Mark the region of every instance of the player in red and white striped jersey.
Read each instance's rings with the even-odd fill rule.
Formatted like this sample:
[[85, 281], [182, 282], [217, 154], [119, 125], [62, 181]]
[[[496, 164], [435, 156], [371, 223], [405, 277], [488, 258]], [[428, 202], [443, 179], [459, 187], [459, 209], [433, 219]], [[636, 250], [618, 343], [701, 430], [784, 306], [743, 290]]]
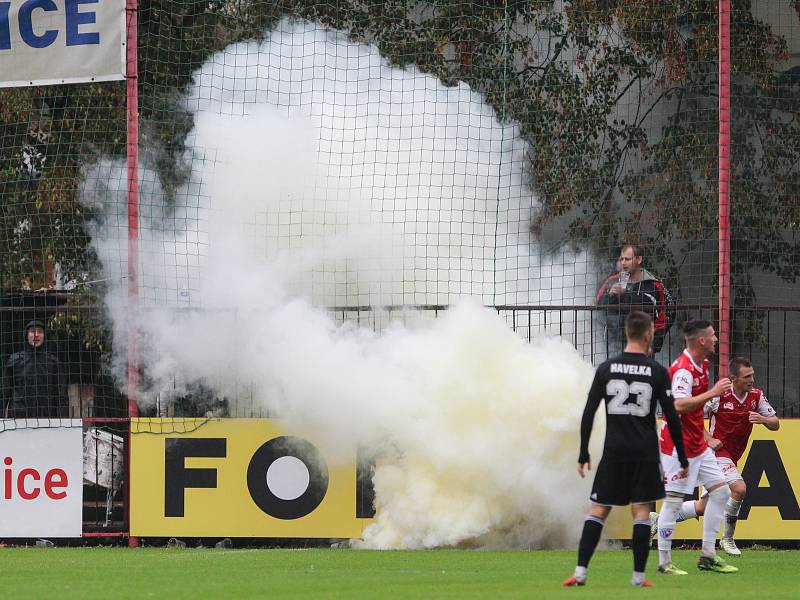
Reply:
[[676, 410], [681, 416], [683, 440], [689, 462], [688, 475], [682, 474], [673, 442], [668, 431], [662, 427], [661, 442], [661, 460], [667, 496], [658, 519], [659, 573], [685, 576], [687, 572], [677, 567], [671, 560], [671, 547], [677, 516], [682, 507], [683, 497], [691, 493], [699, 481], [710, 493], [704, 523], [702, 548], [698, 569], [721, 573], [733, 573], [739, 569], [728, 564], [715, 553], [716, 538], [730, 493], [723, 473], [706, 441], [703, 411], [703, 407], [709, 400], [728, 391], [732, 385], [728, 378], [722, 378], [709, 390], [708, 358], [716, 352], [717, 337], [710, 322], [702, 320], [692, 320], [684, 326], [686, 348], [670, 367], [672, 393]]
[[[707, 444], [714, 452], [731, 491], [731, 496], [726, 505], [724, 527], [720, 547], [730, 555], [741, 555], [733, 539], [739, 511], [746, 492], [746, 486], [736, 466], [747, 446], [754, 424], [762, 424], [774, 432], [780, 428], [779, 419], [763, 392], [754, 386], [754, 369], [748, 359], [738, 357], [730, 360], [729, 367], [732, 389], [707, 404], [706, 409], [710, 416], [709, 431], [706, 435]], [[705, 514], [709, 495], [704, 495], [699, 501], [685, 501], [677, 517], [678, 522]]]

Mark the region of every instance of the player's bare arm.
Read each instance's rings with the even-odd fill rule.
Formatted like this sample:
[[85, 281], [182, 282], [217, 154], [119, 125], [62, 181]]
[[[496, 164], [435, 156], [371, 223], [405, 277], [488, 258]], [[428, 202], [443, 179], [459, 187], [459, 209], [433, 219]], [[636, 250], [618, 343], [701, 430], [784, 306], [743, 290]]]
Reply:
[[723, 442], [720, 440], [712, 436], [709, 431], [704, 429], [704, 434], [705, 440], [711, 450], [715, 451], [723, 447]]
[[772, 431], [776, 431], [780, 428], [779, 418], [775, 415], [767, 417], [758, 413], [750, 410], [748, 419], [750, 423], [763, 425]]
[[712, 388], [707, 391], [696, 396], [686, 397], [679, 397], [675, 398], [674, 403], [676, 409], [678, 413], [686, 413], [691, 412], [703, 406], [708, 401], [715, 397], [717, 397], [728, 391], [731, 387], [731, 382], [729, 378], [725, 377], [718, 380]]

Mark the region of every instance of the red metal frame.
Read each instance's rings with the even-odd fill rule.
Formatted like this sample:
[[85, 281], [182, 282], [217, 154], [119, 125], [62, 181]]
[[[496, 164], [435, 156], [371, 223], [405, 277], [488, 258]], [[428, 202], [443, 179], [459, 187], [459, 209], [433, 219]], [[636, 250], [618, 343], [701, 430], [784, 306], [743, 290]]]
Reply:
[[719, 18], [719, 57], [718, 61], [719, 77], [719, 191], [719, 253], [719, 349], [718, 353], [720, 376], [725, 376], [730, 355], [730, 223], [729, 217], [730, 203], [730, 150], [731, 146], [730, 133], [731, 116], [730, 111], [730, 0], [718, 0]]
[[[137, 37], [138, 27], [138, 0], [126, 0], [126, 12], [127, 116], [128, 221], [128, 346], [128, 413], [131, 418], [138, 416], [138, 408], [136, 392], [139, 380], [138, 365], [138, 248], [139, 220], [138, 167], [138, 55]], [[126, 490], [126, 520], [129, 524], [129, 511], [130, 475], [127, 475]], [[129, 546], [134, 547], [138, 546], [137, 538], [129, 536]], [[129, 464], [130, 444], [128, 444], [127, 459]]]
[[[136, 394], [139, 379], [138, 366], [138, 245], [139, 223], [138, 188], [138, 55], [137, 39], [138, 23], [138, 0], [126, 0], [127, 127], [128, 207], [128, 411], [130, 418], [138, 417], [138, 406]], [[725, 374], [730, 354], [730, 223], [729, 219], [730, 159], [730, 0], [719, 0], [719, 242], [719, 357], [721, 374]], [[129, 546], [138, 546], [137, 537], [129, 537]], [[130, 485], [129, 474], [125, 493], [129, 494]], [[116, 534], [95, 534], [94, 537], [120, 535]]]

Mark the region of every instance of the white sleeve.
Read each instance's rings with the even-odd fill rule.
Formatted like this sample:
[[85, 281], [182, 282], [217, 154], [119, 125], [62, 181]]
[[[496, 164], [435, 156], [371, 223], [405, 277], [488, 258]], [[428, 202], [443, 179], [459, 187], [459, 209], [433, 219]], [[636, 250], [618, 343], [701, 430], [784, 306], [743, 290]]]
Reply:
[[776, 415], [776, 412], [767, 400], [765, 394], [764, 396], [763, 391], [758, 402], [757, 412], [761, 415], [765, 417], [771, 417]]
[[672, 378], [671, 387], [673, 398], [687, 398], [692, 396], [693, 382], [693, 377], [690, 371], [686, 369], [680, 369], [673, 374]]
[[719, 397], [714, 397], [704, 405], [704, 416], [707, 417], [718, 412], [720, 400]]

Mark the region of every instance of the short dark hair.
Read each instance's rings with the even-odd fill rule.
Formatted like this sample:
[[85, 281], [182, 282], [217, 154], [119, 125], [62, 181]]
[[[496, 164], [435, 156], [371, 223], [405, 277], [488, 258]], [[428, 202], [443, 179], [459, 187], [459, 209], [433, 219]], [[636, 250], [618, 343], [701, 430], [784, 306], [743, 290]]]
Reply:
[[620, 255], [626, 248], [630, 248], [633, 251], [634, 257], [639, 257], [644, 258], [642, 247], [636, 244], [632, 244], [626, 243], [620, 247]]
[[644, 339], [645, 335], [649, 330], [652, 325], [653, 321], [650, 315], [641, 311], [631, 311], [625, 319], [625, 332], [627, 338], [640, 341]]
[[750, 360], [744, 357], [733, 357], [729, 362], [728, 368], [729, 372], [737, 377], [742, 367], [752, 367], [752, 364]]
[[690, 338], [695, 336], [699, 332], [708, 328], [708, 327], [712, 327], [712, 323], [710, 321], [703, 319], [694, 319], [686, 322], [683, 328], [683, 333], [686, 338]]

